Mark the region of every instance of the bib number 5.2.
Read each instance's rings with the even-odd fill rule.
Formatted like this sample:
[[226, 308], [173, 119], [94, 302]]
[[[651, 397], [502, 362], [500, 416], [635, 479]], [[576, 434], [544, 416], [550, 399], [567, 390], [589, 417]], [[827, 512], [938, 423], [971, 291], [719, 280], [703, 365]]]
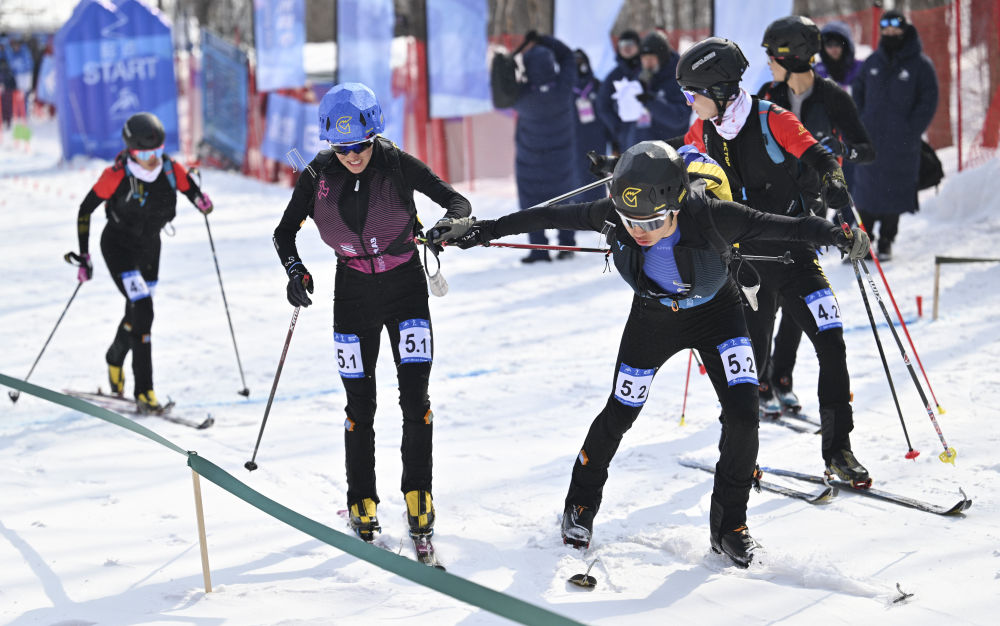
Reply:
[[720, 344], [718, 348], [727, 380], [729, 386], [746, 383], [758, 384], [757, 369], [750, 340], [746, 337], [737, 337]]
[[656, 371], [655, 369], [644, 369], [634, 368], [622, 363], [616, 378], [614, 397], [620, 402], [628, 406], [637, 407], [643, 406], [647, 398], [653, 377]]

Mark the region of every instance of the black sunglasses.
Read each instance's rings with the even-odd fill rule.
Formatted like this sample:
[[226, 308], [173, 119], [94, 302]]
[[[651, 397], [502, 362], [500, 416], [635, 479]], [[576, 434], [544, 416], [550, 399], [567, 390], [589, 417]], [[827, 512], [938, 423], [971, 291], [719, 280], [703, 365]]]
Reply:
[[373, 145], [375, 139], [371, 139], [352, 144], [331, 144], [331, 149], [338, 154], [345, 155], [352, 152], [356, 153], [360, 153], [369, 148]]

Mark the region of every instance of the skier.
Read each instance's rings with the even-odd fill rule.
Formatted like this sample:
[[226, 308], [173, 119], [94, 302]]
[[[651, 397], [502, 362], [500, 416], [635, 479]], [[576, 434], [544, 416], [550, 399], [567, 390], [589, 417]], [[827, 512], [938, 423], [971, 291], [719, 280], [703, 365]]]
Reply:
[[[820, 144], [843, 162], [866, 163], [876, 158], [871, 140], [860, 119], [852, 98], [831, 79], [818, 77], [811, 67], [811, 60], [820, 51], [821, 31], [809, 17], [789, 16], [772, 22], [765, 31], [762, 44], [768, 55], [769, 68], [774, 80], [763, 85], [757, 94], [760, 99], [769, 101], [791, 111]], [[792, 388], [792, 372], [802, 332], [791, 315], [783, 314], [774, 342], [774, 351], [761, 381], [761, 410], [765, 417], [778, 417], [783, 408], [798, 412], [802, 406]], [[850, 225], [854, 221], [849, 208], [840, 217]]]
[[107, 222], [101, 236], [101, 251], [115, 285], [125, 298], [125, 312], [106, 356], [111, 392], [119, 396], [123, 395], [125, 382], [123, 366], [127, 354], [131, 351], [135, 399], [139, 413], [160, 413], [164, 410], [153, 389], [151, 330], [154, 315], [152, 298], [157, 284], [161, 244], [159, 231], [176, 216], [176, 191], [180, 191], [204, 214], [212, 213], [213, 205], [207, 194], [203, 193], [186, 168], [164, 153], [165, 130], [161, 122], [153, 113], [141, 112], [128, 117], [121, 131], [126, 147], [117, 155], [112, 165], [104, 170], [99, 179], [81, 203], [78, 214], [79, 269], [78, 280], [83, 283], [92, 277], [93, 268], [89, 252], [90, 216], [100, 204], [105, 203]]
[[[751, 96], [739, 85], [748, 63], [738, 46], [730, 40], [712, 37], [693, 45], [682, 57], [677, 67], [677, 79], [698, 119], [679, 142], [690, 143], [719, 162], [734, 187], [734, 197], [761, 212], [794, 216], [826, 213], [821, 193], [836, 212], [845, 209], [851, 202], [841, 170], [832, 154], [822, 147], [792, 113], [772, 103]], [[870, 484], [869, 472], [854, 458], [849, 435], [853, 428], [853, 414], [842, 323], [836, 298], [810, 243], [752, 242], [742, 245], [743, 252], [769, 256], [791, 253], [792, 264], [765, 262], [757, 265], [760, 276], [759, 308], [745, 311], [756, 361], [766, 372], [768, 351], [778, 304], [783, 298], [785, 314], [793, 316], [814, 345], [819, 361], [818, 391], [822, 429], [822, 455], [827, 471], [860, 486]]]
[[758, 547], [746, 526], [746, 506], [754, 474], [758, 445], [757, 369], [740, 303], [739, 289], [727, 270], [733, 242], [761, 238], [837, 245], [855, 257], [867, 244], [866, 235], [855, 229], [853, 240], [829, 222], [817, 217], [792, 218], [765, 214], [714, 196], [729, 196], [725, 175], [718, 165], [686, 146], [682, 155], [662, 141], [646, 141], [629, 148], [615, 164], [610, 198], [590, 202], [533, 209], [475, 223], [463, 236], [448, 234], [462, 249], [538, 228], [572, 228], [605, 232], [616, 268], [635, 293], [620, 344], [613, 390], [591, 427], [574, 464], [562, 520], [563, 542], [579, 547], [589, 546], [611, 459], [648, 398], [651, 384], [658, 369], [674, 354], [689, 347], [698, 350], [723, 409], [725, 427], [715, 477], [710, 516], [710, 546], [743, 568], [750, 564]]
[[323, 241], [333, 249], [337, 259], [334, 287], [334, 340], [340, 376], [347, 396], [344, 432], [349, 522], [360, 538], [370, 542], [381, 528], [378, 522], [373, 422], [376, 408], [376, 365], [383, 326], [388, 330], [399, 386], [399, 401], [403, 416], [402, 459], [402, 485], [411, 535], [427, 537], [433, 532], [434, 510], [431, 493], [433, 415], [427, 390], [433, 354], [427, 283], [414, 240], [420, 229], [412, 192], [418, 190], [446, 209], [448, 218], [463, 218], [471, 213], [470, 203], [420, 161], [381, 136], [385, 118], [375, 93], [362, 83], [345, 83], [332, 86], [319, 104], [320, 139], [329, 142], [331, 149], [320, 151], [297, 182], [291, 198], [272, 239], [288, 278], [287, 299], [292, 306], [310, 306], [315, 281], [296, 251], [296, 235], [307, 217], [313, 218]]

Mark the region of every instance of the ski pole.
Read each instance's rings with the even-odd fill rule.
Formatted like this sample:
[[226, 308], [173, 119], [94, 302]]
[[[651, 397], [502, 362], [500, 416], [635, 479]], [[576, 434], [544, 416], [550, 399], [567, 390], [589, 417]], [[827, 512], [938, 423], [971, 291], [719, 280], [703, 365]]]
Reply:
[[593, 252], [606, 254], [610, 253], [610, 249], [554, 245], [528, 244], [500, 243], [494, 242], [489, 242], [486, 247], [497, 247], [523, 249], [532, 249], [562, 251], [589, 252]]
[[245, 463], [244, 467], [251, 472], [258, 467], [255, 461], [256, 456], [276, 390], [280, 376], [300, 310], [300, 307], [295, 307], [291, 320], [284, 346], [279, 361], [261, 425], [260, 430], [254, 449], [251, 460]]
[[699, 375], [705, 375], [707, 370], [701, 360], [699, 354], [695, 351], [693, 351], [694, 358], [699, 368]]
[[693, 354], [694, 350], [689, 350], [689, 357], [686, 376], [681, 416], [679, 425], [684, 426], [685, 424], [686, 401], [688, 392], [688, 386], [690, 377]]
[[[62, 320], [78, 292], [84, 282], [78, 282], [71, 296], [39, 353], [24, 380], [26, 382], [30, 377]], [[16, 403], [19, 398], [20, 391], [9, 391], [8, 394], [12, 402]], [[70, 262], [70, 255], [73, 253], [68, 253], [65, 257], [66, 261]]]
[[920, 397], [944, 449], [939, 458], [942, 462], [954, 464], [957, 453], [954, 448], [948, 446], [929, 402], [924, 392], [910, 360], [894, 326], [890, 315], [880, 295], [874, 280], [864, 260], [857, 260], [858, 263], [864, 272], [868, 281], [870, 289], [877, 300], [894, 338]]
[[218, 263], [217, 256], [207, 214], [203, 214], [204, 219], [214, 263], [217, 274], [221, 294], [226, 314], [235, 354], [243, 388], [238, 393], [244, 397], [248, 397], [250, 392], [246, 384], [244, 373], [241, 362], [226, 296], [221, 275], [221, 271]]
[[[941, 406], [934, 393], [930, 382], [911, 337], [904, 319], [897, 305], [887, 281], [887, 279], [875, 254], [870, 254], [880, 275], [885, 288], [909, 343], [919, 367], [939, 413], [944, 415], [945, 411]], [[867, 233], [867, 230], [862, 221], [859, 213], [852, 199], [851, 200], [851, 210], [859, 226]]]
[[612, 174], [608, 176], [565, 193], [530, 207], [530, 209], [547, 207], [563, 200], [600, 186], [611, 181], [613, 178]]
[[[860, 293], [863, 300], [873, 333], [875, 341], [888, 382], [892, 398], [894, 402], [908, 448], [905, 458], [914, 460], [920, 453], [913, 449], [908, 433], [893, 381], [868, 298], [864, 287], [857, 259], [851, 261], [854, 269]], [[845, 222], [840, 225], [846, 232], [850, 232]]]

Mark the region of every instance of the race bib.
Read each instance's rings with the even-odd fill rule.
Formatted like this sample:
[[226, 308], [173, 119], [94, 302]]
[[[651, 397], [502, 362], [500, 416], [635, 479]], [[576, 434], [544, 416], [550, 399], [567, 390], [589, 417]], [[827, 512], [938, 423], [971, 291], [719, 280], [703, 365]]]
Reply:
[[126, 293], [130, 301], [134, 302], [151, 296], [150, 289], [138, 270], [134, 270], [122, 273], [121, 278]]
[[641, 407], [647, 399], [652, 380], [656, 369], [639, 369], [630, 367], [622, 362], [617, 376], [614, 397], [620, 402], [628, 406]]
[[343, 334], [334, 332], [334, 336], [336, 353], [339, 373], [344, 378], [362, 378], [364, 375], [360, 343], [360, 338], [354, 334]]
[[744, 383], [758, 385], [757, 370], [750, 339], [746, 337], [738, 337], [722, 343], [718, 347], [729, 387]]
[[825, 288], [812, 293], [805, 297], [805, 301], [817, 324], [818, 331], [823, 331], [843, 327], [839, 306], [835, 296], [831, 289]]
[[400, 333], [399, 344], [400, 363], [430, 362], [432, 358], [432, 343], [430, 321], [423, 319], [412, 319], [399, 323], [399, 329]]
[[583, 124], [587, 124], [592, 122], [596, 119], [592, 103], [588, 98], [584, 97], [576, 98], [576, 105], [580, 123]]

